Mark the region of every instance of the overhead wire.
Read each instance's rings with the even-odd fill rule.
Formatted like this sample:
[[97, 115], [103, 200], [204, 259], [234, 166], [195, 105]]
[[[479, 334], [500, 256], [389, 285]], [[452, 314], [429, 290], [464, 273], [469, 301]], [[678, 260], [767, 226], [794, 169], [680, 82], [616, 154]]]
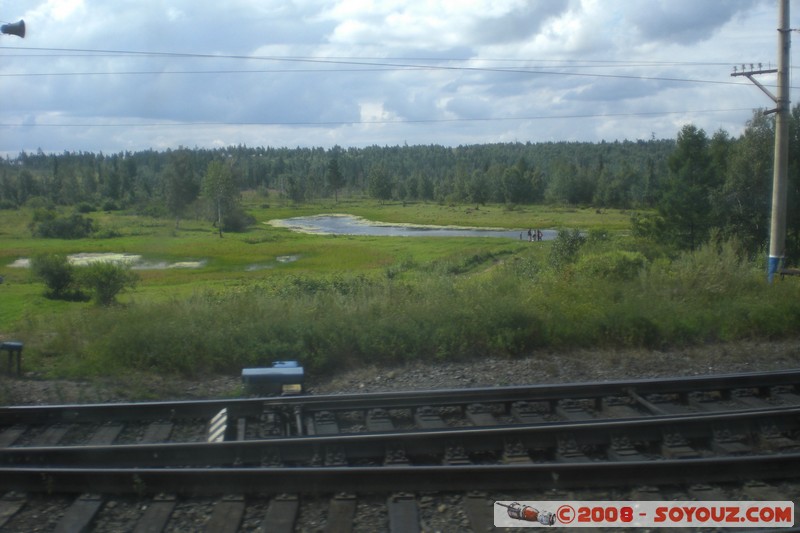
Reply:
[[[12, 47], [9, 49], [33, 51], [88, 53], [102, 56], [107, 54], [131, 57], [147, 57], [248, 60], [333, 65], [344, 65], [364, 67], [410, 70], [425, 70], [509, 73], [620, 79], [727, 85], [749, 85], [743, 82], [716, 80], [709, 80], [661, 76], [649, 76], [625, 74], [613, 74], [555, 71], [545, 70], [540, 67], [500, 67], [445, 65], [440, 64], [424, 65], [394, 62], [405, 60], [399, 59], [387, 60], [383, 58], [369, 59], [343, 56], [317, 57], [283, 56], [265, 56], [149, 51], [113, 50], [69, 48]], [[651, 62], [650, 66], [682, 65], [707, 66], [720, 64], [716, 63], [688, 62]], [[626, 64], [622, 61], [607, 61], [601, 60], [591, 61], [571, 60], [576, 62], [613, 64], [618, 66]], [[19, 76], [34, 75], [41, 76], [45, 73], [18, 73]], [[491, 61], [479, 58], [470, 58], [466, 61]], [[570, 62], [570, 60], [527, 60], [531, 61], [551, 61]], [[433, 61], [442, 59], [420, 59], [416, 61]], [[127, 74], [132, 72], [120, 71], [113, 74]], [[74, 75], [68, 73], [50, 75]], [[190, 73], [205, 73], [197, 70]], [[460, 61], [452, 59], [443, 59], [447, 61]], [[10, 47], [0, 47], [1, 51]], [[496, 59], [492, 61], [509, 61]], [[176, 71], [166, 73], [182, 73]]]
[[6, 128], [15, 127], [25, 128], [32, 127], [67, 128], [84, 127], [114, 128], [119, 127], [134, 128], [187, 127], [227, 126], [246, 127], [271, 126], [318, 126], [381, 125], [471, 122], [514, 121], [534, 121], [560, 119], [574, 119], [615, 118], [655, 116], [686, 114], [705, 114], [731, 112], [752, 111], [752, 108], [729, 108], [725, 109], [697, 110], [679, 110], [621, 113], [576, 114], [527, 116], [517, 117], [471, 117], [436, 119], [369, 120], [333, 121], [219, 121], [169, 122], [137, 122], [113, 123], [93, 122], [71, 123], [43, 123], [21, 124], [0, 123], [0, 127]]
[[[0, 73], [0, 77], [83, 76], [98, 75], [194, 75], [272, 73], [361, 73], [391, 71], [454, 71], [536, 75], [567, 76], [652, 81], [749, 86], [746, 82], [684, 78], [678, 77], [564, 71], [564, 69], [615, 67], [622, 68], [681, 66], [689, 67], [704, 66], [726, 66], [730, 63], [711, 62], [592, 60], [545, 59], [451, 58], [391, 58], [339, 56], [315, 57], [289, 56], [265, 56], [148, 51], [65, 48], [10, 47], [0, 46], [0, 50], [9, 50], [31, 52], [27, 57], [131, 57], [238, 60], [280, 62], [326, 66], [331, 68], [241, 69], [198, 70], [138, 70], [116, 71]], [[510, 117], [496, 117], [352, 121], [343, 121], [187, 122], [169, 121], [165, 122], [67, 123], [0, 124], [0, 127], [145, 127], [252, 126], [328, 126], [496, 121], [528, 121], [560, 119], [629, 117], [708, 113], [737, 112], [753, 108], [733, 109], [663, 111], [632, 113], [612, 113]], [[528, 65], [504, 66], [474, 66], [442, 63], [449, 63], [528, 63]], [[547, 64], [531, 66], [530, 62]], [[431, 61], [438, 64], [417, 64]]]
[[510, 58], [472, 57], [428, 57], [420, 56], [414, 57], [394, 56], [276, 56], [235, 55], [229, 54], [206, 54], [179, 52], [115, 50], [63, 48], [28, 47], [22, 46], [0, 46], [0, 50], [46, 51], [46, 54], [12, 54], [17, 56], [34, 57], [87, 57], [138, 56], [206, 58], [246, 60], [317, 60], [402, 61], [425, 61], [444, 62], [448, 61], [469, 62], [478, 61], [501, 62], [524, 62], [598, 64], [609, 64], [616, 65], [639, 64], [651, 66], [678, 65], [711, 66], [709, 65], [725, 66], [731, 64], [727, 62], [693, 61], [667, 61], [639, 60], [634, 62], [626, 60], [592, 59]]

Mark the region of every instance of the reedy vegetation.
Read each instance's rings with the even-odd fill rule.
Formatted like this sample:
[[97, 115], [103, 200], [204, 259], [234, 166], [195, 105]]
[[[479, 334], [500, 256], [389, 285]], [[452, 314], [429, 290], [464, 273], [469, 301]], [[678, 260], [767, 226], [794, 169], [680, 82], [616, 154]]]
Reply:
[[30, 334], [43, 329], [52, 332], [37, 349], [62, 375], [113, 374], [129, 370], [173, 372], [185, 375], [239, 372], [242, 367], [268, 364], [273, 360], [298, 359], [313, 372], [377, 363], [398, 364], [411, 359], [439, 360], [486, 356], [517, 357], [541, 350], [591, 347], [656, 349], [716, 341], [758, 338], [777, 338], [795, 334], [800, 313], [800, 284], [788, 280], [766, 285], [763, 271], [744, 259], [734, 242], [710, 243], [676, 258], [649, 260], [624, 240], [590, 237], [571, 260], [555, 260], [559, 247], [553, 247], [546, 258], [543, 247], [509, 255], [488, 254], [463, 271], [470, 258], [419, 265], [410, 260], [386, 269], [381, 275], [292, 276], [245, 284], [233, 290], [198, 292], [189, 297], [106, 308], [91, 307], [60, 315], [54, 325], [29, 321]]

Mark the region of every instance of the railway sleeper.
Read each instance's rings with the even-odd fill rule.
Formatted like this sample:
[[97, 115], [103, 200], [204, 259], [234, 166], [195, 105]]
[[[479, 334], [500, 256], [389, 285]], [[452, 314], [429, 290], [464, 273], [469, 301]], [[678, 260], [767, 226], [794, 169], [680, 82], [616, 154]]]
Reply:
[[751, 453], [752, 449], [748, 441], [748, 436], [726, 428], [714, 430], [711, 445], [713, 451], [719, 455], [733, 455]]
[[215, 504], [211, 515], [205, 526], [205, 531], [212, 533], [236, 533], [241, 526], [245, 510], [245, 500], [243, 495], [230, 495], [225, 497], [220, 501]]
[[271, 450], [262, 455], [260, 463], [262, 467], [281, 467], [286, 466], [278, 450]]
[[751, 408], [755, 409], [762, 408], [767, 408], [774, 405], [774, 401], [770, 400], [767, 396], [754, 394], [750, 391], [746, 390], [739, 390], [734, 397], [737, 402], [746, 408]]
[[414, 414], [414, 420], [417, 426], [421, 429], [440, 429], [448, 427], [441, 417], [439, 413], [429, 406], [424, 406], [417, 409]]
[[742, 490], [743, 499], [751, 500], [770, 501], [781, 501], [786, 499], [785, 493], [773, 485], [759, 480], [751, 480], [744, 483]]
[[110, 445], [117, 439], [124, 429], [124, 425], [119, 423], [108, 423], [100, 426], [95, 430], [89, 439], [88, 445]]
[[337, 493], [331, 500], [329, 505], [325, 533], [345, 533], [352, 531], [353, 521], [356, 511], [357, 499], [355, 495], [350, 493]]
[[387, 410], [380, 408], [369, 410], [366, 417], [366, 426], [369, 432], [383, 432], [394, 431], [395, 426]]
[[533, 403], [524, 401], [513, 402], [510, 412], [513, 419], [522, 424], [539, 424], [547, 422], [540, 410], [537, 410]]
[[177, 498], [173, 495], [164, 495], [162, 494], [155, 497], [147, 506], [144, 512], [139, 518], [134, 528], [133, 533], [145, 533], [160, 532], [164, 530], [177, 504]]
[[296, 520], [299, 507], [299, 497], [294, 494], [282, 494], [272, 499], [270, 502], [262, 524], [261, 531], [268, 531], [271, 533], [292, 533], [294, 530], [294, 525]]
[[104, 496], [96, 494], [85, 494], [78, 497], [67, 510], [65, 514], [57, 525], [54, 531], [56, 533], [81, 533], [89, 531], [94, 520], [104, 503]]
[[[785, 405], [800, 405], [800, 395], [796, 392], [783, 391], [779, 391], [775, 393], [771, 396]], [[792, 389], [795, 391], [798, 389]]]
[[612, 436], [610, 445], [608, 446], [607, 451], [608, 459], [616, 461], [641, 461], [646, 459], [633, 445], [628, 437], [624, 435], [617, 436]]
[[12, 491], [5, 494], [0, 500], [0, 529], [2, 529], [7, 522], [26, 504], [26, 499], [23, 495], [13, 491]]
[[513, 441], [508, 441], [504, 442], [504, 446], [502, 460], [505, 464], [533, 463], [527, 449], [521, 440], [515, 440]]
[[405, 448], [400, 446], [391, 446], [386, 449], [383, 465], [390, 466], [401, 466], [410, 464]]
[[[675, 395], [652, 394], [645, 396], [644, 400], [656, 410], [653, 414], [663, 414], [663, 415], [692, 413], [697, 411], [696, 407], [692, 406], [688, 401], [688, 396], [684, 395], [679, 395], [676, 402]], [[686, 402], [682, 401], [681, 398], [687, 398]]]
[[753, 395], [746, 391], [739, 390], [735, 391], [726, 391], [728, 390], [714, 393], [700, 393], [691, 396], [689, 404], [701, 411], [716, 412], [720, 412], [753, 408], [765, 408], [770, 407], [770, 404], [762, 398]]
[[27, 426], [21, 425], [15, 425], [4, 429], [0, 434], [0, 448], [5, 448], [13, 445], [27, 430]]
[[610, 418], [633, 418], [642, 416], [642, 412], [631, 405], [631, 399], [628, 397], [609, 397], [600, 399], [600, 403], [598, 411], [605, 417]]
[[563, 436], [558, 438], [557, 449], [555, 456], [556, 461], [564, 463], [580, 463], [591, 462], [591, 460], [579, 447], [574, 437], [570, 436]]
[[47, 427], [32, 438], [29, 445], [39, 447], [54, 446], [72, 429], [72, 425], [64, 424], [57, 424]]
[[636, 487], [631, 491], [630, 500], [653, 501], [657, 501], [665, 499], [659, 487], [648, 485], [642, 485], [637, 487]]
[[759, 433], [757, 433], [758, 443], [761, 447], [772, 450], [785, 451], [795, 451], [800, 449], [800, 442], [794, 439], [790, 438], [774, 424], [761, 424]]
[[477, 404], [471, 404], [467, 406], [466, 413], [467, 419], [475, 426], [495, 426], [499, 424], [491, 409], [488, 405], [479, 403]]
[[688, 495], [694, 499], [700, 501], [723, 501], [727, 499], [727, 495], [718, 487], [705, 484], [696, 484], [690, 486], [687, 490]]
[[494, 531], [493, 508], [493, 502], [489, 497], [487, 493], [478, 491], [471, 491], [465, 496], [463, 506], [473, 531], [477, 533], [479, 532]]
[[591, 420], [595, 418], [592, 413], [588, 411], [582, 403], [574, 400], [561, 400], [555, 407], [554, 412], [559, 416], [566, 420], [579, 422], [580, 421]]
[[472, 463], [464, 446], [456, 443], [447, 446], [444, 453], [444, 464], [449, 465], [471, 465]]
[[420, 518], [419, 507], [414, 494], [401, 493], [390, 496], [387, 503], [387, 507], [389, 518], [389, 529], [390, 533], [416, 533], [420, 531]]
[[696, 449], [689, 445], [688, 441], [682, 434], [675, 432], [664, 432], [660, 449], [660, 453], [666, 458], [673, 459], [691, 459], [698, 458], [702, 455]]
[[313, 423], [314, 433], [316, 435], [332, 435], [340, 433], [339, 425], [334, 414], [329, 411], [322, 411], [314, 413]]
[[141, 438], [141, 443], [161, 443], [169, 441], [174, 425], [172, 422], [165, 422], [152, 422], [145, 428], [145, 432]]
[[333, 446], [325, 448], [325, 455], [324, 462], [325, 466], [338, 467], [348, 465], [347, 456], [344, 448], [337, 446]]

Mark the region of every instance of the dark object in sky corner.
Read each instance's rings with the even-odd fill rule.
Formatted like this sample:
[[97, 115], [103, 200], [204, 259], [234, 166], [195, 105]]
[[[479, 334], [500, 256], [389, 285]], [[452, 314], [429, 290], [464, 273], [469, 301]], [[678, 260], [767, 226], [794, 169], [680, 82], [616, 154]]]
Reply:
[[0, 33], [5, 34], [15, 35], [21, 38], [25, 38], [26, 27], [23, 19], [15, 23], [3, 24], [0, 28]]

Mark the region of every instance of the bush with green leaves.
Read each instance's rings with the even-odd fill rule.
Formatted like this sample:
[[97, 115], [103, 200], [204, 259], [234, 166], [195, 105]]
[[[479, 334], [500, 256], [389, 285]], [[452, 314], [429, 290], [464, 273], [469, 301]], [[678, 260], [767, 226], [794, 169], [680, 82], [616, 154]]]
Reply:
[[227, 232], [240, 233], [246, 231], [248, 227], [256, 223], [256, 218], [247, 213], [241, 208], [241, 207], [237, 206], [223, 215], [223, 229]]
[[78, 239], [88, 237], [94, 232], [95, 228], [92, 219], [84, 217], [77, 213], [72, 214], [68, 216], [61, 216], [55, 211], [47, 209], [35, 209], [33, 219], [30, 225], [33, 235], [37, 237], [47, 238]]
[[45, 295], [50, 298], [55, 299], [76, 299], [75, 297], [81, 294], [77, 286], [74, 268], [69, 262], [66, 256], [59, 254], [48, 254], [47, 253], [37, 255], [31, 259], [31, 270], [34, 276], [43, 281], [47, 289]]
[[612, 250], [599, 253], [582, 255], [576, 263], [575, 268], [578, 273], [594, 279], [605, 279], [628, 280], [633, 279], [646, 267], [647, 259], [642, 253], [622, 250]]
[[92, 299], [99, 305], [107, 306], [114, 303], [117, 295], [127, 289], [132, 289], [136, 287], [139, 278], [131, 269], [129, 265], [111, 262], [99, 261], [82, 268], [79, 273], [81, 284], [91, 289], [92, 293]]
[[578, 258], [578, 254], [580, 249], [586, 241], [586, 237], [577, 229], [570, 230], [562, 229], [559, 232], [551, 247], [549, 258], [549, 263], [553, 270], [558, 271], [562, 270], [566, 266], [574, 263]]

